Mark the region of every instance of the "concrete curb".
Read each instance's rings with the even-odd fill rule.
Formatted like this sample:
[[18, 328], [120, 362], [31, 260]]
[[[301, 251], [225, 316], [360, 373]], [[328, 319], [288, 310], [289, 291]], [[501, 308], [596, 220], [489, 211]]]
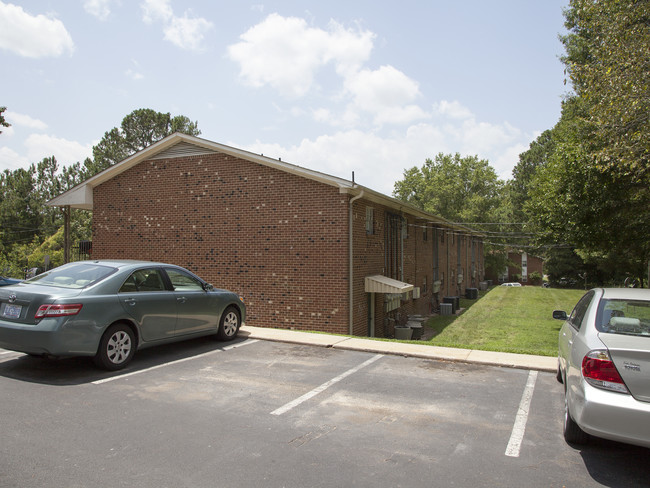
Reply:
[[242, 326], [240, 335], [255, 339], [316, 346], [345, 350], [351, 350], [412, 357], [471, 363], [550, 372], [555, 372], [557, 367], [557, 359], [553, 357], [538, 356], [508, 353], [450, 348], [399, 342], [378, 341], [356, 337], [339, 336], [280, 329], [276, 329], [260, 327]]

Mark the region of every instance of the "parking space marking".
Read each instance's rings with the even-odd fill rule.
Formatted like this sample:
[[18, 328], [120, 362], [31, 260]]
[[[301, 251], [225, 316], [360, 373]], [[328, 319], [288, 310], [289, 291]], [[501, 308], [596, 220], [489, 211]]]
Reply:
[[537, 371], [530, 371], [527, 381], [520, 403], [511, 435], [505, 454], [506, 456], [513, 457], [519, 457], [521, 447], [526, 427], [529, 412], [532, 398], [538, 373]]
[[356, 367], [352, 368], [305, 394], [298, 398], [271, 412], [271, 415], [279, 416], [289, 411], [324, 391], [345, 378], [357, 372], [381, 358], [384, 356], [381, 354], [377, 354]]
[[181, 359], [162, 364], [148, 368], [116, 376], [106, 378], [99, 380], [93, 381], [92, 384], [98, 385], [120, 379], [151, 371], [157, 369], [204, 357], [217, 353], [222, 352], [241, 347], [258, 342], [260, 340], [254, 339], [250, 340], [243, 342], [227, 346], [220, 349], [210, 351], [202, 354]]
[[0, 350], [0, 364], [14, 360], [23, 356], [24, 356], [24, 353], [17, 352], [13, 351], [4, 350]]

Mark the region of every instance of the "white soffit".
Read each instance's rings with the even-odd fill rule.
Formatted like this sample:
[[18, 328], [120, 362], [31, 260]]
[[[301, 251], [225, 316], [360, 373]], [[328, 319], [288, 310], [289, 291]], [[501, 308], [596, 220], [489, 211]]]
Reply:
[[365, 277], [365, 292], [372, 293], [377, 293], [400, 294], [413, 290], [414, 285], [406, 283], [381, 275], [375, 275], [371, 276]]

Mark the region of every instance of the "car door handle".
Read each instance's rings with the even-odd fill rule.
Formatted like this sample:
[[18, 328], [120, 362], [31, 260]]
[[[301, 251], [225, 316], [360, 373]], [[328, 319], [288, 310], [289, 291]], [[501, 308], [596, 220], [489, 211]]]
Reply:
[[177, 297], [177, 301], [181, 303], [185, 303], [186, 301], [186, 297]]
[[134, 306], [136, 302], [136, 300], [132, 298], [128, 298], [124, 300], [125, 303], [129, 305]]

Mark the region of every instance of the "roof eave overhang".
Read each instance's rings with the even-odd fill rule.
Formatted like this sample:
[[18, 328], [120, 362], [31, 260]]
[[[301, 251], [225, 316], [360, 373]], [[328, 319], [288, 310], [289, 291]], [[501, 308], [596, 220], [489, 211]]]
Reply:
[[362, 194], [363, 199], [377, 204], [386, 206], [395, 210], [412, 216], [418, 220], [430, 223], [479, 237], [486, 237], [481, 233], [469, 228], [449, 221], [445, 219], [426, 212], [410, 204], [362, 186], [358, 185], [352, 185], [350, 186], [340, 186], [340, 193], [348, 194], [356, 196]]
[[353, 187], [352, 183], [346, 180], [278, 160], [240, 149], [180, 133], [174, 133], [101, 172], [62, 194], [47, 202], [49, 206], [69, 207], [89, 210], [93, 209], [93, 189], [142, 162], [147, 160], [181, 142], [185, 142], [196, 145], [210, 151], [219, 152], [270, 167], [313, 180], [338, 188]]

